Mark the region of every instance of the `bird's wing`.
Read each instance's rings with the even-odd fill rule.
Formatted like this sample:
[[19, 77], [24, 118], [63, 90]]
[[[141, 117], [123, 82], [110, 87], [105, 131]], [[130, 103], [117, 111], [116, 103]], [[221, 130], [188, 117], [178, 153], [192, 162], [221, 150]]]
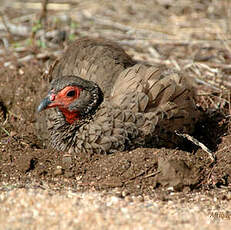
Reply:
[[154, 67], [148, 67], [142, 64], [138, 64], [134, 66], [129, 68], [128, 68], [121, 73], [115, 83], [111, 93], [110, 100], [115, 104], [130, 109], [134, 110], [134, 112], [149, 112], [156, 111], [158, 107], [170, 102], [177, 104], [178, 106], [187, 104], [189, 101], [194, 102], [195, 90], [190, 82], [190, 79], [183, 75], [183, 74], [173, 70], [168, 69], [164, 66]]
[[[120, 106], [125, 110], [131, 110], [134, 112], [144, 113], [146, 122], [144, 128], [146, 133], [150, 132], [155, 129], [152, 124], [157, 125], [169, 131], [182, 130], [190, 133], [198, 117], [198, 112], [194, 102], [195, 90], [190, 81], [184, 74], [176, 71], [167, 69], [165, 66], [155, 67], [147, 67], [140, 64], [129, 68], [122, 72], [115, 83], [112, 91], [110, 100], [113, 103]], [[150, 126], [148, 129], [146, 126]]]

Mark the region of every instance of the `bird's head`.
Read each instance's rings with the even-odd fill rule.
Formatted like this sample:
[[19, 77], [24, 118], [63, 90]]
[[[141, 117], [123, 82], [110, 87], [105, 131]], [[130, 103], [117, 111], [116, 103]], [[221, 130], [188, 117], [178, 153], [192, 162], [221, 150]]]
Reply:
[[47, 109], [51, 108], [58, 107], [63, 114], [67, 122], [71, 124], [75, 121], [95, 113], [96, 110], [103, 100], [103, 94], [101, 90], [97, 84], [91, 81], [86, 80], [76, 76], [64, 76], [54, 79], [51, 83], [50, 89], [47, 96], [43, 99], [38, 107], [38, 112]]

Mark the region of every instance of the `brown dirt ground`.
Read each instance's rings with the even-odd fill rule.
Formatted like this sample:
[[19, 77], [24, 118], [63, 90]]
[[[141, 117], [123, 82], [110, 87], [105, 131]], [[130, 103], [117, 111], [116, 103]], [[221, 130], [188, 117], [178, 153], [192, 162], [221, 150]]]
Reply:
[[[230, 210], [231, 206], [231, 142], [230, 97], [223, 96], [228, 100], [225, 104], [219, 108], [214, 109], [214, 105], [208, 106], [209, 98], [198, 99], [198, 103], [204, 111], [204, 117], [197, 125], [194, 136], [214, 152], [215, 161], [211, 161], [207, 152], [188, 141], [180, 149], [147, 149], [138, 149], [126, 152], [119, 152], [109, 155], [83, 155], [73, 156], [63, 152], [58, 152], [49, 148], [46, 143], [38, 138], [35, 130], [36, 114], [36, 108], [41, 97], [40, 88], [45, 83], [41, 76], [44, 71], [45, 60], [34, 58], [25, 63], [19, 63], [14, 55], [10, 52], [1, 61], [2, 66], [5, 61], [11, 61], [13, 67], [0, 67], [0, 206], [4, 208], [0, 212], [1, 229], [54, 229], [58, 226], [62, 229], [123, 229], [132, 229], [136, 227], [142, 229], [179, 228], [195, 229], [199, 226], [207, 230], [205, 221], [212, 223], [213, 229], [220, 227], [229, 229], [228, 224], [231, 218]], [[161, 46], [156, 48], [165, 58], [170, 52], [185, 53], [191, 52], [183, 47], [173, 47]], [[215, 52], [217, 50], [208, 50], [205, 56]], [[39, 51], [34, 49], [27, 52], [35, 53]], [[220, 50], [220, 55], [224, 55], [224, 50]], [[231, 60], [230, 55], [226, 61]], [[39, 216], [45, 216], [42, 220]], [[24, 213], [20, 218], [20, 213]], [[168, 225], [164, 225], [167, 220]], [[64, 208], [67, 212], [63, 213]]]
[[208, 148], [215, 150], [215, 163], [210, 160], [208, 153], [186, 141], [184, 147], [189, 151], [185, 151], [174, 149], [138, 149], [126, 152], [119, 152], [109, 155], [81, 155], [73, 156], [63, 152], [59, 152], [52, 150], [44, 149], [44, 143], [36, 137], [36, 132], [34, 127], [36, 111], [35, 111], [39, 96], [38, 97], [40, 87], [43, 81], [41, 77], [40, 64], [33, 60], [31, 64], [26, 64], [13, 70], [2, 68], [0, 73], [2, 86], [1, 91], [2, 103], [2, 107], [8, 109], [2, 119], [5, 124], [1, 130], [1, 139], [0, 180], [6, 182], [19, 182], [23, 184], [34, 180], [49, 181], [63, 187], [64, 185], [78, 187], [81, 191], [85, 191], [92, 187], [98, 190], [109, 190], [112, 188], [118, 187], [134, 195], [152, 194], [154, 188], [161, 186], [170, 186], [177, 190], [182, 190], [185, 186], [191, 189], [202, 188], [211, 188], [222, 185], [227, 186], [231, 181], [230, 167], [231, 161], [231, 150], [229, 145], [231, 141], [230, 128], [230, 120], [225, 115], [218, 112], [206, 115], [204, 119], [198, 123], [194, 136], [206, 143]]

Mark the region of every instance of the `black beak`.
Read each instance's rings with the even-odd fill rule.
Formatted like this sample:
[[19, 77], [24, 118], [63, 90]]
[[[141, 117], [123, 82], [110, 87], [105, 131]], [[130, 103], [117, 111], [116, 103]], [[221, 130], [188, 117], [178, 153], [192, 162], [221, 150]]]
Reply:
[[45, 110], [52, 101], [50, 99], [50, 95], [49, 95], [43, 99], [40, 103], [37, 109], [38, 112], [42, 112], [40, 111]]

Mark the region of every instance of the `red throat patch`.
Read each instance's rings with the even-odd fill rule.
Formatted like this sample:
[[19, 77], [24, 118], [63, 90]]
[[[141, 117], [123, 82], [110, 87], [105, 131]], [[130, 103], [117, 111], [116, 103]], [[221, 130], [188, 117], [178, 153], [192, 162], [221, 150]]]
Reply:
[[72, 112], [71, 112], [68, 110], [64, 108], [59, 108], [61, 112], [62, 112], [65, 117], [66, 121], [70, 124], [74, 123], [75, 121], [79, 120], [79, 113], [78, 111]]

